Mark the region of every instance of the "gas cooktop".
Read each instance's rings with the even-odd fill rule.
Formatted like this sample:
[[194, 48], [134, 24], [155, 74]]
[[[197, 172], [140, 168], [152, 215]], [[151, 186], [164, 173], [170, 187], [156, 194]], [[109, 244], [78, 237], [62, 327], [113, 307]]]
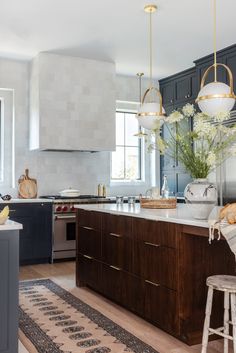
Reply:
[[106, 198], [102, 196], [92, 195], [86, 195], [72, 196], [68, 196], [52, 195], [44, 195], [39, 198], [42, 198], [54, 200], [62, 200], [75, 199], [73, 200], [80, 199], [97, 199]]

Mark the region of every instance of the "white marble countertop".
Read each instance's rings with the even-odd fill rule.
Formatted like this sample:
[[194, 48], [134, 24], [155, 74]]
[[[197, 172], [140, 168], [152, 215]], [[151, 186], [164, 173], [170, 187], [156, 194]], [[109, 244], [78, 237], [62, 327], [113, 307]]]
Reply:
[[[134, 217], [142, 218], [152, 220], [169, 222], [207, 228], [209, 227], [207, 220], [202, 220], [194, 219], [191, 214], [188, 205], [184, 204], [177, 204], [177, 209], [151, 209], [141, 208], [139, 204], [130, 205], [128, 204], [119, 205], [115, 204], [90, 204], [88, 205], [75, 205], [75, 209], [76, 208], [87, 210], [103, 212], [118, 215], [124, 215]], [[210, 218], [215, 218], [219, 211], [219, 207], [215, 207], [211, 214]]]
[[4, 200], [0, 199], [0, 204], [4, 204], [17, 203], [50, 203], [54, 202], [50, 199], [39, 198], [31, 199], [23, 199], [17, 198], [13, 198], [9, 201], [2, 201]]
[[22, 224], [15, 222], [11, 220], [7, 220], [5, 224], [4, 225], [0, 225], [0, 231], [18, 230], [23, 229], [23, 228]]

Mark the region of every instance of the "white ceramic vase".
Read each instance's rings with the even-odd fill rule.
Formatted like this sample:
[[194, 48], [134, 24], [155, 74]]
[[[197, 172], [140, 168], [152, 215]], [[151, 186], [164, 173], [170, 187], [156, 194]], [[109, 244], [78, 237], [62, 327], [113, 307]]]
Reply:
[[187, 185], [184, 191], [185, 202], [189, 205], [190, 211], [193, 217], [197, 219], [207, 219], [212, 210], [217, 203], [217, 190], [216, 186], [212, 183], [208, 182], [208, 179], [196, 179], [192, 182]]

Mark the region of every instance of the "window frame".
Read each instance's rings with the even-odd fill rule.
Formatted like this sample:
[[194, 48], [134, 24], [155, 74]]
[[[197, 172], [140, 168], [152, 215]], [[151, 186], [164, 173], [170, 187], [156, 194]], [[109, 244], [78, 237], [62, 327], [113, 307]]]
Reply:
[[[112, 178], [112, 152], [110, 155], [110, 182], [111, 184], [120, 185], [128, 184], [129, 185], [134, 185], [138, 184], [139, 185], [143, 183], [144, 185], [145, 181], [145, 142], [143, 139], [139, 139], [138, 144], [138, 146], [126, 145], [124, 140], [124, 145], [120, 145], [116, 144], [116, 148], [120, 147], [124, 148], [124, 177], [125, 175], [125, 160], [126, 162], [125, 153], [126, 147], [133, 147], [138, 149], [139, 153], [139, 172], [140, 178], [138, 179]], [[136, 110], [124, 109], [116, 109], [116, 113], [131, 114], [135, 115], [137, 112]], [[124, 122], [124, 137], [125, 139], [125, 128], [126, 124]], [[139, 131], [142, 131], [141, 127], [139, 127]], [[125, 120], [125, 115], [124, 118]]]

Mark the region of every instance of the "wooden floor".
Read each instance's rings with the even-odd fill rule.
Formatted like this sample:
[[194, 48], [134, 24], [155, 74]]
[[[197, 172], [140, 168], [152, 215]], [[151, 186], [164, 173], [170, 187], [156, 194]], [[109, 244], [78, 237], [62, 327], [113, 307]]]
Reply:
[[[75, 262], [61, 262], [54, 264], [49, 264], [26, 266], [20, 267], [20, 280], [26, 280], [42, 278], [50, 278], [63, 287], [75, 293], [79, 294], [80, 298], [93, 307], [98, 310], [121, 326], [135, 335], [145, 342], [152, 346], [160, 353], [194, 353], [201, 352], [201, 345], [194, 346], [190, 347], [169, 335], [119, 306], [114, 304], [91, 290], [84, 288], [76, 288], [75, 283]], [[210, 342], [208, 352], [209, 353], [218, 353], [223, 352], [222, 340]], [[25, 353], [27, 352], [21, 344], [19, 348], [19, 353]]]

